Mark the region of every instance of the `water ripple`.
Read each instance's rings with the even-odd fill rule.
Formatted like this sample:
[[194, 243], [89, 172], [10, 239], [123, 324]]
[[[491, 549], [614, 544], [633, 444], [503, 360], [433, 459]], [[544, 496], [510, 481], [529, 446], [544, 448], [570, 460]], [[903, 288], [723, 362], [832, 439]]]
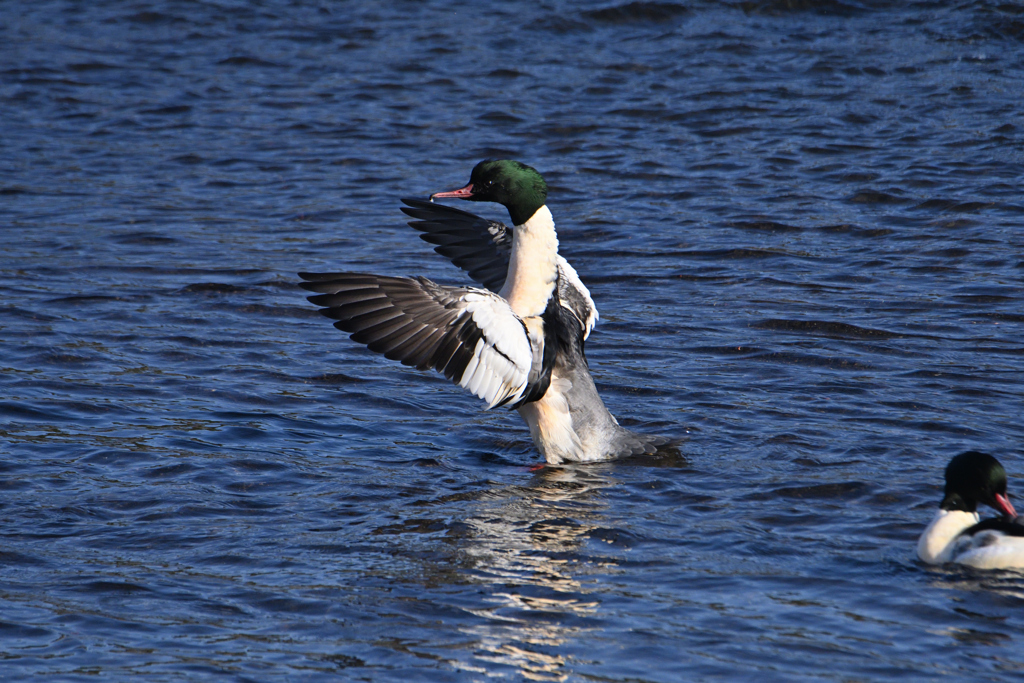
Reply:
[[[0, 163], [0, 210], [8, 237], [0, 254], [0, 504], [5, 516], [0, 568], [7, 677], [294, 680], [374, 679], [678, 680], [680, 670], [692, 678], [933, 679], [966, 669], [1000, 679], [1024, 665], [1013, 643], [1024, 635], [1019, 574], [919, 566], [913, 542], [941, 496], [941, 468], [954, 452], [979, 447], [997, 453], [1020, 485], [1022, 308], [1021, 13], [1006, 3], [732, 1], [426, 5], [204, 4], [162, 0], [146, 7], [45, 1], [16, 9], [0, 29], [0, 108], [6, 131]], [[456, 187], [483, 156], [520, 157], [546, 174], [562, 250], [591, 289], [602, 315], [586, 351], [603, 396], [623, 424], [679, 438], [679, 452], [578, 469], [543, 467], [519, 418], [481, 406], [441, 378], [389, 363], [350, 343], [301, 298], [296, 271], [351, 269], [465, 282], [407, 229], [396, 198]], [[469, 207], [504, 220], [500, 209]]]

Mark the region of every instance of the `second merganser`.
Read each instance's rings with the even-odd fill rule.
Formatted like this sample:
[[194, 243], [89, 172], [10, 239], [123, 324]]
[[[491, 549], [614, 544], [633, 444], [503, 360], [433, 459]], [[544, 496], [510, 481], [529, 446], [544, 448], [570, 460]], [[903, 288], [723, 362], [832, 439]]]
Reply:
[[[952, 458], [945, 471], [945, 493], [938, 512], [920, 537], [917, 548], [919, 558], [928, 564], [956, 563], [984, 569], [1024, 568], [1024, 527], [1007, 495], [1007, 479], [1005, 470], [995, 457], [976, 451], [969, 451]], [[977, 503], [984, 503], [1001, 512], [1002, 516], [979, 521]]]
[[[485, 160], [475, 166], [465, 188], [433, 194], [430, 202], [405, 198], [403, 211], [417, 220], [410, 223], [428, 242], [486, 288], [441, 286], [423, 277], [405, 278], [356, 273], [300, 273], [303, 288], [319, 294], [308, 298], [354, 340], [390, 359], [422, 369], [433, 368], [487, 402], [489, 407], [506, 406], [516, 408], [527, 423], [536, 446], [550, 464], [598, 461], [653, 452], [670, 439], [634, 433], [620, 426], [599, 397], [584, 354], [584, 344], [599, 317], [592, 298], [575, 271], [559, 253], [553, 217], [546, 204], [547, 184], [534, 168], [513, 160]], [[466, 212], [431, 203], [441, 197], [504, 204], [514, 225], [513, 229]]]

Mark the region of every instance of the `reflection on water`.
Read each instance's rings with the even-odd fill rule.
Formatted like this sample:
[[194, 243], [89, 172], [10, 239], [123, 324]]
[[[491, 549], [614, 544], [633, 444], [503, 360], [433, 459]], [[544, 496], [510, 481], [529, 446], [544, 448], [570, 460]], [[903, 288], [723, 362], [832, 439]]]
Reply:
[[968, 567], [952, 565], [939, 567], [928, 566], [926, 569], [930, 574], [938, 574], [931, 582], [931, 586], [951, 591], [953, 601], [962, 599], [959, 592], [972, 593], [983, 592], [987, 595], [1000, 596], [1015, 601], [1024, 601], [1024, 570], [979, 570]]
[[[581, 557], [590, 559], [584, 548], [590, 531], [600, 526], [605, 503], [600, 500], [600, 491], [616, 483], [609, 467], [571, 468], [545, 467], [537, 471], [531, 485], [516, 490], [513, 496], [499, 501], [484, 501], [468, 523], [472, 529], [463, 552], [472, 557], [474, 579], [494, 588], [485, 601], [490, 605], [473, 612], [488, 621], [465, 629], [466, 634], [476, 639], [480, 650], [475, 657], [489, 664], [512, 668], [529, 680], [565, 681], [565, 657], [557, 652], [568, 642], [596, 628], [587, 621], [599, 609], [600, 599], [581, 580]], [[604, 571], [614, 570], [615, 560], [602, 560]]]
[[618, 561], [601, 547], [630, 533], [614, 527], [605, 514], [608, 504], [601, 493], [621, 484], [615, 473], [623, 468], [687, 467], [687, 463], [674, 446], [655, 454], [639, 456], [612, 465], [600, 464], [582, 467], [540, 467], [528, 485], [491, 491], [476, 503], [465, 522], [468, 529], [458, 551], [470, 560], [466, 564], [472, 582], [485, 586], [484, 606], [469, 611], [484, 620], [461, 629], [476, 645], [474, 659], [486, 662], [487, 670], [507, 668], [530, 680], [561, 681], [568, 677], [566, 649], [600, 627], [601, 587], [588, 578], [594, 574], [617, 574]]

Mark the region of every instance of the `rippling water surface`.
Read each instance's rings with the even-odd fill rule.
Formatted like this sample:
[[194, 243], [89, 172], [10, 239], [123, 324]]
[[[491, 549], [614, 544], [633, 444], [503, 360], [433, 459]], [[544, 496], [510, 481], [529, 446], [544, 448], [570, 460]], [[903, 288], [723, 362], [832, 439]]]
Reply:
[[[914, 540], [937, 506], [944, 463], [965, 448], [989, 450], [1008, 465], [1012, 491], [1024, 491], [1024, 198], [1024, 11], [1018, 3], [744, 2], [187, 2], [40, 2], [5, 4], [0, 30], [0, 532], [0, 645], [4, 680], [535, 680], [562, 681], [1011, 679], [1024, 673], [1024, 574], [927, 568], [914, 559]], [[607, 404], [626, 425], [682, 439], [678, 455], [566, 469], [544, 467], [517, 414], [492, 411], [442, 379], [380, 359], [335, 331], [296, 288], [296, 270], [360, 270], [464, 283], [465, 278], [406, 227], [398, 199], [464, 185], [474, 162], [489, 156], [517, 157], [545, 173], [564, 253], [590, 287], [603, 317], [587, 349]], [[469, 207], [507, 221], [499, 206]]]

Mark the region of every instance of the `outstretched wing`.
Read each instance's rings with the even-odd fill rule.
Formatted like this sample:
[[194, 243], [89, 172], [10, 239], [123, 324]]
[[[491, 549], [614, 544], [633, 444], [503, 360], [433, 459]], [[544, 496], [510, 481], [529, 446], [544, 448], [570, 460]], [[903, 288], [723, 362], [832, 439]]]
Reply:
[[435, 245], [435, 251], [451, 260], [453, 264], [467, 272], [471, 278], [493, 292], [498, 292], [504, 284], [507, 274], [512, 243], [511, 229], [499, 222], [489, 220], [455, 208], [418, 199], [406, 198], [400, 200], [407, 205], [402, 211], [416, 220], [408, 222], [410, 226], [421, 232], [421, 239]]
[[489, 408], [519, 401], [528, 389], [530, 371], [534, 354], [526, 326], [501, 297], [482, 289], [444, 287], [424, 278], [403, 278], [354, 273], [298, 273], [304, 280], [301, 287], [320, 294], [308, 297], [311, 302], [322, 307], [321, 313], [336, 320], [335, 326], [351, 334], [351, 338], [388, 358], [422, 369], [433, 368], [487, 402]]
[[[465, 211], [419, 199], [403, 198], [402, 212], [415, 219], [408, 224], [422, 233], [420, 238], [435, 245], [435, 251], [451, 260], [453, 264], [467, 272], [471, 278], [493, 292], [499, 292], [506, 280], [512, 243], [512, 229], [499, 222], [486, 219]], [[559, 286], [560, 303], [580, 321], [586, 339], [600, 317], [588, 289], [584, 286], [577, 273], [565, 259], [558, 256], [558, 266], [560, 271]]]
[[583, 329], [583, 339], [586, 340], [599, 319], [599, 314], [587, 288], [582, 282], [575, 270], [563, 257], [559, 255], [557, 261], [559, 272], [558, 284], [559, 296], [559, 303], [576, 317]]

